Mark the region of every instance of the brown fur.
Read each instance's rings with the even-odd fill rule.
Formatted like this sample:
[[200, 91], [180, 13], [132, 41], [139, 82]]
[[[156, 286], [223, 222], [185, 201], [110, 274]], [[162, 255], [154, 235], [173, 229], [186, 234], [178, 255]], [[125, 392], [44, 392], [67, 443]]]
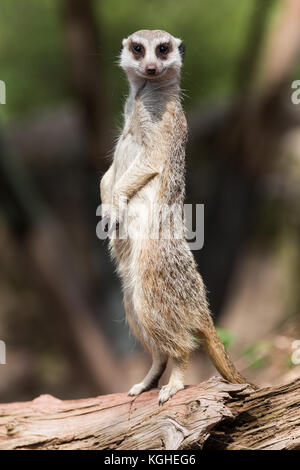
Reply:
[[[133, 239], [119, 240], [115, 237], [111, 242], [112, 254], [116, 260], [124, 291], [124, 302], [127, 320], [131, 329], [141, 342], [156, 358], [151, 371], [141, 384], [137, 384], [130, 393], [136, 394], [146, 389], [158, 379], [167, 357], [174, 359], [174, 372], [167, 387], [162, 390], [159, 398], [162, 403], [183, 386], [182, 381], [189, 353], [199, 346], [198, 338], [219, 371], [229, 381], [239, 383], [246, 382], [230, 361], [213, 325], [206, 297], [205, 287], [196, 266], [194, 259], [184, 235], [185, 230], [183, 214], [173, 216], [171, 226], [182, 229], [182, 236], [178, 239], [165, 237], [167, 229], [162, 222], [159, 227], [159, 239]], [[125, 125], [116, 150], [110, 178], [111, 195], [107, 184], [103, 183], [103, 196], [114, 204], [117, 198], [126, 198], [129, 206], [134, 207], [135, 202], [154, 203], [158, 205], [160, 215], [164, 204], [170, 205], [177, 204], [183, 208], [185, 188], [185, 146], [187, 135], [187, 126], [179, 95], [179, 78], [170, 82], [167, 74], [167, 79], [155, 82], [142, 82], [132, 91], [125, 108]], [[141, 223], [145, 229], [155, 223], [154, 218], [149, 217], [145, 223], [142, 218], [142, 214], [138, 213], [129, 223], [134, 227], [136, 223]], [[160, 34], [165, 38], [166, 32], [157, 32], [139, 31], [138, 38], [157, 40]]]

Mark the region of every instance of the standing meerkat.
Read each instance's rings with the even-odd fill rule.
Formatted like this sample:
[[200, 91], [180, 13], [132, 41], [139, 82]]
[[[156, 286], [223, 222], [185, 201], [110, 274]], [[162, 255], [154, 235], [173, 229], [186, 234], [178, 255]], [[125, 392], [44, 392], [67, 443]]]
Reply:
[[[171, 228], [176, 229], [176, 236], [170, 236], [170, 225], [166, 224], [163, 214], [166, 206], [175, 206], [183, 209], [185, 186], [185, 147], [187, 135], [187, 125], [180, 99], [180, 78], [185, 49], [183, 42], [163, 30], [140, 30], [122, 41], [120, 63], [128, 78], [131, 91], [125, 105], [123, 130], [116, 147], [112, 164], [101, 180], [101, 196], [103, 208], [103, 227], [108, 225], [113, 234], [110, 241], [110, 247], [117, 264], [122, 283], [127, 321], [133, 332], [152, 356], [153, 362], [150, 370], [142, 382], [134, 385], [128, 395], [137, 395], [157, 385], [169, 358], [173, 361], [169, 383], [161, 388], [158, 402], [162, 404], [184, 387], [184, 375], [187, 365], [189, 354], [201, 344], [222, 376], [232, 383], [247, 383], [246, 379], [238, 372], [230, 360], [215, 329], [208, 306], [204, 285], [185, 237], [185, 225], [182, 211], [175, 211], [171, 217]], [[128, 227], [128, 237], [118, 237], [119, 232], [126, 219]], [[149, 237], [149, 231], [156, 225], [158, 237]]]

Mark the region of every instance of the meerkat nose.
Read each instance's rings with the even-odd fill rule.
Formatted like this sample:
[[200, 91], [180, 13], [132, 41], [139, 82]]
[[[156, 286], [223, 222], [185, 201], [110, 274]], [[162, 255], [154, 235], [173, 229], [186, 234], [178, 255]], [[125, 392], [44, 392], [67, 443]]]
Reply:
[[155, 75], [157, 70], [155, 65], [154, 64], [150, 64], [146, 66], [146, 73], [149, 75]]

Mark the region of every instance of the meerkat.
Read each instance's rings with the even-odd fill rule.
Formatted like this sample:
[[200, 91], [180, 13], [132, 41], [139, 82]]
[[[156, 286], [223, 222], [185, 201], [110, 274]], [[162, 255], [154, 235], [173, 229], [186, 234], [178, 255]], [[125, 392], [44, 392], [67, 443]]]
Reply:
[[[164, 223], [159, 223], [158, 237], [136, 236], [137, 232], [146, 235], [162, 214], [163, 207], [176, 204], [183, 208], [185, 191], [185, 147], [187, 136], [187, 124], [180, 97], [180, 79], [185, 50], [184, 42], [161, 30], [139, 30], [122, 41], [120, 56], [120, 65], [128, 78], [130, 89], [124, 112], [124, 128], [116, 146], [112, 164], [101, 180], [100, 186], [102, 205], [108, 208], [103, 213], [103, 224], [111, 230], [110, 245], [112, 254], [116, 261], [122, 284], [127, 322], [135, 335], [152, 356], [152, 366], [144, 379], [130, 389], [129, 395], [137, 395], [156, 386], [166, 367], [168, 359], [172, 359], [172, 368], [169, 382], [159, 391], [159, 404], [163, 404], [178, 391], [184, 388], [184, 376], [190, 352], [202, 345], [219, 372], [224, 378], [233, 383], [248, 383], [231, 362], [215, 329], [209, 308], [204, 284], [185, 236], [184, 214], [177, 211], [173, 217], [172, 225], [181, 236], [171, 237], [164, 233]], [[126, 209], [129, 213], [127, 223], [131, 229], [127, 237], [119, 238], [118, 233], [125, 219]], [[153, 214], [142, 209], [145, 205], [157, 208]]]

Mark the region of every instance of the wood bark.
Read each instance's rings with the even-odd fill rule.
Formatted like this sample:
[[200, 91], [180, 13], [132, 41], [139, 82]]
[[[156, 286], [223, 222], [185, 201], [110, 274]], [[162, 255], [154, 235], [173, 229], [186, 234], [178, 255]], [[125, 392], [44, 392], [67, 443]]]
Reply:
[[112, 450], [161, 449], [185, 450], [216, 449], [220, 450], [257, 449], [277, 450], [282, 449], [300, 449], [300, 378], [288, 384], [254, 391], [247, 385], [230, 384], [216, 376], [208, 381], [196, 386], [190, 386], [178, 393], [163, 406], [158, 406], [158, 390], [155, 389], [133, 398], [122, 393], [87, 399], [62, 401], [51, 396], [44, 395], [30, 402], [4, 404], [0, 405], [0, 449], [85, 449]]

